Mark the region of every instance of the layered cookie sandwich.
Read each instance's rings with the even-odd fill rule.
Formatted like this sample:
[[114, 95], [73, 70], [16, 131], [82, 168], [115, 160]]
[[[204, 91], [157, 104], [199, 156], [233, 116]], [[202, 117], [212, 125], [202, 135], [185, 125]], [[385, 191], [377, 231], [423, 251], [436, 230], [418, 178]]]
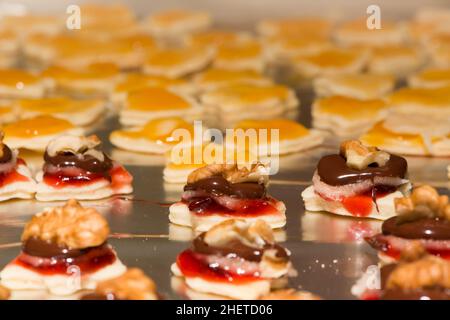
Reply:
[[326, 49], [315, 54], [297, 56], [291, 59], [291, 62], [296, 72], [301, 76], [307, 79], [325, 75], [357, 73], [363, 70], [368, 58], [368, 52], [365, 50], [356, 50], [337, 48]]
[[24, 45], [24, 53], [28, 61], [39, 67], [54, 65], [67, 69], [78, 70], [82, 70], [87, 68], [93, 64], [113, 64], [117, 66], [121, 69], [127, 70], [141, 67], [144, 61], [146, 49], [148, 45], [154, 47], [154, 43], [150, 38], [146, 38], [139, 35], [102, 39], [98, 39], [89, 35], [65, 34], [59, 34], [55, 36], [46, 36], [41, 34], [37, 34], [28, 38]]
[[140, 90], [149, 87], [159, 87], [183, 94], [192, 94], [195, 90], [194, 86], [184, 79], [176, 79], [159, 76], [148, 75], [140, 73], [128, 73], [121, 76], [120, 80], [115, 84], [111, 94], [110, 95], [110, 99], [116, 107], [123, 108], [130, 92]]
[[330, 20], [318, 17], [298, 17], [296, 18], [272, 19], [264, 20], [258, 23], [257, 28], [258, 33], [264, 37], [281, 36], [296, 36], [306, 34], [310, 35], [315, 38], [327, 38], [330, 36], [334, 23]]
[[113, 131], [110, 136], [110, 140], [113, 145], [119, 148], [131, 151], [156, 154], [164, 154], [170, 150], [174, 145], [178, 145], [182, 143], [180, 136], [176, 137], [174, 133], [184, 130], [184, 134], [188, 133], [192, 139], [191, 143], [194, 143], [193, 139], [194, 133], [194, 126], [190, 123], [178, 117], [170, 117], [166, 118], [160, 118], [149, 121], [144, 127], [140, 128], [126, 129]]
[[44, 71], [42, 75], [54, 81], [57, 92], [64, 94], [81, 97], [92, 96], [108, 96], [115, 84], [119, 81], [120, 71], [116, 65], [108, 63], [98, 63], [89, 65], [85, 68], [77, 69], [72, 69], [61, 67], [51, 67]]
[[86, 294], [81, 297], [81, 300], [158, 300], [159, 296], [156, 290], [156, 285], [152, 279], [145, 275], [141, 269], [135, 268], [130, 268], [123, 274], [117, 277], [99, 282], [97, 284], [94, 292]]
[[208, 13], [199, 11], [192, 11], [180, 9], [174, 9], [152, 14], [143, 21], [143, 28], [145, 29], [153, 35], [159, 38], [172, 40], [180, 39], [187, 34], [201, 31], [206, 29], [211, 25], [212, 21], [211, 17]]
[[197, 72], [205, 68], [212, 60], [216, 51], [212, 48], [201, 46], [191, 46], [189, 47], [185, 47], [171, 48], [155, 50], [149, 54], [147, 59], [143, 67], [143, 72], [147, 74], [172, 78], [177, 78], [188, 75], [192, 73]]
[[243, 43], [227, 43], [219, 47], [213, 62], [213, 66], [217, 68], [232, 70], [247, 70], [264, 71], [265, 63], [263, 56], [263, 49], [261, 45], [258, 41], [248, 41]]
[[[325, 136], [324, 133], [314, 129], [308, 129], [296, 122], [291, 120], [278, 118], [270, 120], [244, 120], [237, 123], [235, 127], [235, 135], [239, 137], [240, 132], [244, 138], [246, 130], [255, 130], [257, 138], [249, 141], [249, 150], [260, 157], [265, 156], [298, 152], [313, 148], [319, 146], [323, 141]], [[228, 141], [226, 138], [227, 146], [233, 148], [237, 141]], [[272, 131], [277, 130], [276, 134], [278, 138], [274, 139]]]
[[324, 211], [340, 215], [371, 218], [385, 220], [395, 215], [394, 199], [403, 196], [409, 189], [410, 184], [406, 178], [407, 170], [407, 163], [404, 158], [379, 150], [374, 147], [369, 147], [356, 140], [342, 142], [339, 154], [325, 156], [320, 159], [313, 177], [313, 185], [305, 189], [301, 194], [307, 211]]
[[446, 156], [450, 155], [450, 137], [449, 128], [445, 118], [438, 119], [434, 121], [435, 117], [422, 115], [417, 115], [391, 114], [385, 121], [378, 123], [359, 138], [364, 143], [376, 146], [390, 152], [407, 155], [430, 156]]
[[220, 128], [232, 128], [238, 121], [246, 119], [271, 119], [282, 116], [288, 112], [297, 109], [299, 102], [294, 91], [286, 86], [278, 85], [261, 85], [239, 84], [237, 85], [232, 85], [220, 88], [206, 93], [201, 96], [201, 101], [204, 107], [205, 117], [211, 121], [211, 126], [216, 126]]
[[36, 99], [22, 99], [17, 101], [15, 105], [19, 113], [19, 117], [22, 119], [26, 119], [33, 118], [40, 115], [47, 115], [66, 120], [77, 126], [85, 126], [91, 124], [98, 119], [103, 113], [105, 109], [105, 102], [99, 99], [73, 99], [60, 96], [62, 97], [51, 97]]
[[202, 111], [200, 107], [194, 99], [185, 95], [175, 93], [167, 89], [159, 87], [147, 87], [143, 89], [130, 92], [126, 101], [125, 108], [119, 112], [119, 120], [122, 125], [129, 126], [144, 126], [148, 121], [159, 118], [177, 116], [187, 120], [193, 120], [198, 119]]
[[70, 121], [54, 117], [50, 115], [40, 115], [35, 117], [16, 121], [5, 126], [3, 128], [5, 135], [5, 141], [11, 148], [22, 148], [37, 151], [44, 151], [50, 141], [59, 136], [65, 134], [75, 134], [73, 135], [83, 134], [84, 130], [72, 124]]
[[406, 26], [402, 23], [383, 20], [382, 28], [376, 29], [378, 28], [370, 29], [368, 28], [366, 19], [359, 19], [357, 20], [347, 21], [338, 26], [334, 34], [334, 38], [339, 44], [344, 46], [365, 45], [372, 46], [395, 45], [404, 43], [407, 39], [408, 34]]
[[39, 76], [33, 73], [17, 69], [0, 69], [0, 98], [39, 98], [44, 96], [53, 86], [53, 82], [48, 79]]
[[257, 220], [250, 223], [242, 220], [232, 219], [221, 223], [194, 239], [192, 247], [179, 254], [171, 269], [175, 276], [184, 277], [187, 286], [199, 292], [209, 293], [236, 299], [257, 299], [270, 293], [271, 287], [277, 286], [281, 279], [288, 276], [292, 269], [289, 251], [275, 243], [273, 232], [268, 224], [261, 220]]
[[380, 99], [366, 100], [341, 96], [330, 96], [330, 97], [319, 99], [314, 102], [312, 108], [313, 126], [316, 128], [330, 131], [334, 134], [341, 137], [357, 137], [364, 133], [364, 131], [383, 119], [387, 116], [388, 110], [386, 102]]
[[218, 89], [223, 87], [237, 85], [241, 84], [260, 85], [268, 85], [272, 83], [272, 80], [259, 72], [252, 70], [232, 70], [216, 68], [212, 68], [198, 74], [193, 77], [194, 84], [199, 92], [202, 93]]
[[87, 137], [70, 135], [62, 135], [50, 141], [46, 149], [44, 156], [45, 163], [41, 172], [37, 173], [36, 178], [38, 184], [37, 188], [36, 199], [40, 201], [53, 201], [73, 199], [87, 200], [100, 199], [104, 198], [117, 194], [128, 194], [133, 191], [131, 174], [121, 165], [110, 159], [105, 153], [98, 149], [101, 142], [96, 136], [91, 136]]
[[264, 57], [271, 63], [275, 65], [284, 65], [288, 62], [279, 61], [284, 59], [288, 60], [298, 56], [318, 54], [321, 51], [332, 48], [332, 42], [327, 38], [315, 37], [309, 34], [300, 36], [296, 35], [280, 35], [267, 38], [263, 40]]
[[428, 68], [411, 76], [408, 79], [409, 86], [417, 88], [430, 88], [450, 87], [450, 68]]
[[273, 229], [282, 227], [286, 224], [285, 207], [284, 203], [275, 199], [268, 195], [266, 188], [268, 181], [268, 169], [258, 162], [248, 167], [243, 166], [239, 168], [237, 164], [211, 164], [193, 171], [188, 177], [181, 200], [169, 207], [169, 220], [174, 224], [191, 227], [198, 231], [206, 231], [216, 224], [229, 219], [238, 218], [253, 221], [258, 219], [265, 220]]
[[368, 61], [367, 68], [368, 72], [379, 74], [391, 74], [397, 77], [404, 77], [418, 70], [424, 64], [424, 54], [417, 48], [409, 46], [395, 45], [386, 45], [371, 49], [370, 57]]
[[450, 207], [448, 196], [441, 195], [431, 186], [425, 185], [415, 188], [412, 192], [411, 196], [395, 199], [396, 216], [390, 218], [383, 223], [382, 228], [382, 233], [366, 239], [369, 244], [374, 248], [379, 251], [379, 257], [383, 263], [387, 263], [395, 261], [399, 259], [403, 251], [414, 242], [420, 242], [429, 254], [436, 255], [448, 260], [450, 259], [450, 250], [448, 246], [448, 241], [450, 238]]
[[125, 272], [126, 268], [117, 257], [116, 253], [107, 241], [110, 231], [107, 221], [99, 212], [92, 208], [83, 208], [76, 200], [71, 200], [61, 207], [49, 208], [37, 214], [26, 224], [21, 238], [22, 242], [22, 252], [0, 272], [1, 284], [12, 290], [46, 290], [55, 295], [69, 295], [84, 289], [94, 289], [98, 282], [117, 277]]
[[313, 82], [314, 90], [317, 95], [321, 97], [338, 96], [344, 96], [363, 100], [378, 99], [383, 97], [392, 92], [395, 86], [395, 78], [391, 75], [360, 73], [357, 74], [345, 74], [329, 75], [316, 78]]
[[32, 199], [36, 190], [36, 186], [29, 168], [23, 159], [19, 158], [17, 150], [11, 149], [2, 141], [4, 137], [3, 132], [0, 131], [0, 201], [4, 201], [15, 198], [28, 199]]

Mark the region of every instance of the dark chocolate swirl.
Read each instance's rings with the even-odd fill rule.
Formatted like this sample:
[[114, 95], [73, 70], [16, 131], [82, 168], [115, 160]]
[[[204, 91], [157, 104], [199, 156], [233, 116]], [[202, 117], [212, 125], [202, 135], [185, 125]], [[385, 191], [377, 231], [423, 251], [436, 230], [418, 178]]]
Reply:
[[405, 178], [407, 171], [407, 161], [402, 157], [394, 155], [390, 155], [390, 158], [384, 166], [371, 165], [364, 169], [360, 170], [349, 168], [347, 165], [345, 157], [341, 155], [336, 154], [334, 155], [329, 155], [322, 157], [319, 161], [317, 168], [317, 172], [321, 180], [328, 185], [339, 186], [362, 182], [368, 180], [372, 181], [376, 177], [380, 177]]
[[194, 182], [195, 183], [188, 184], [184, 187], [184, 191], [203, 191], [208, 194], [214, 196], [220, 196], [225, 195], [239, 198], [248, 199], [260, 199], [266, 197], [266, 189], [264, 185], [254, 182], [231, 183], [221, 176], [217, 175]]
[[[23, 244], [22, 251], [27, 254], [33, 256], [45, 258], [62, 258], [62, 259], [79, 257], [85, 254], [93, 248], [77, 249], [73, 249], [63, 246], [57, 244], [49, 241], [45, 241], [35, 237], [33, 237], [26, 240]], [[99, 248], [107, 245], [106, 243], [94, 248]]]
[[105, 173], [109, 171], [113, 166], [112, 160], [105, 154], [103, 152], [104, 158], [103, 162], [91, 155], [80, 154], [76, 154], [69, 152], [58, 153], [56, 156], [51, 156], [45, 151], [44, 158], [45, 162], [59, 168], [74, 167], [82, 169], [88, 172], [95, 173]]
[[385, 235], [391, 235], [407, 239], [418, 239], [441, 240], [450, 240], [450, 221], [445, 219], [433, 218], [423, 218], [416, 220], [399, 223], [397, 217], [393, 217], [383, 222], [382, 233]]

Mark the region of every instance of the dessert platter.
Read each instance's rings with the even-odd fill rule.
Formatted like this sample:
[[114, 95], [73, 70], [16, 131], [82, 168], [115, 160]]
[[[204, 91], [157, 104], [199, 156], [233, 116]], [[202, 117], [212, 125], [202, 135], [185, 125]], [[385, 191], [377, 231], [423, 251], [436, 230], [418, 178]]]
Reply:
[[[262, 20], [251, 28], [229, 29], [217, 26], [210, 13], [185, 9], [160, 11], [139, 16], [126, 5], [81, 5], [84, 24], [80, 30], [66, 30], [62, 14], [10, 16], [0, 19], [0, 299], [158, 300], [187, 299], [313, 300], [320, 299], [450, 299], [450, 45], [450, 9], [421, 9], [407, 20], [386, 22], [386, 29], [370, 32], [360, 20], [335, 21], [325, 17], [298, 17]], [[217, 133], [230, 130], [277, 130], [277, 135], [240, 149], [235, 140], [217, 140]], [[180, 131], [193, 136], [199, 131], [207, 133], [187, 144], [174, 138]], [[215, 161], [194, 161], [196, 153], [213, 154]], [[222, 161], [229, 155], [245, 157], [245, 163]], [[178, 154], [189, 160], [180, 163]]]

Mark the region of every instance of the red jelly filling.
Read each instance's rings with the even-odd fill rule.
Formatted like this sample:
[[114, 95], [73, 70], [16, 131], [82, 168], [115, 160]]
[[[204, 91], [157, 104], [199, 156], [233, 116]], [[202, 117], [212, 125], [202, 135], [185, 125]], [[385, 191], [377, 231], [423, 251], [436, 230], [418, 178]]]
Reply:
[[236, 284], [242, 284], [262, 279], [257, 275], [240, 275], [232, 272], [217, 268], [213, 268], [204, 261], [198, 258], [198, 254], [197, 254], [191, 250], [186, 250], [178, 255], [176, 263], [183, 275], [187, 277], [199, 277], [209, 281], [220, 282], [226, 282]]
[[102, 268], [115, 262], [117, 256], [109, 245], [106, 244], [101, 246], [87, 249], [86, 253], [78, 257], [72, 258], [42, 258], [29, 255], [23, 252], [13, 261], [13, 263], [43, 275], [54, 275], [59, 274], [64, 275], [68, 275], [68, 268], [71, 266], [77, 266], [82, 274], [92, 273], [97, 271]]
[[70, 175], [66, 174], [63, 170], [59, 172], [50, 174], [51, 173], [44, 173], [43, 181], [48, 185], [54, 188], [62, 188], [70, 186], [81, 186], [97, 182], [101, 180], [106, 179], [111, 181], [111, 186], [114, 190], [122, 188], [125, 185], [131, 184], [132, 178], [130, 174], [121, 166], [116, 166], [109, 171], [107, 175], [100, 173], [94, 173], [88, 172], [84, 170], [79, 169], [79, 174], [75, 175]]
[[241, 200], [239, 210], [232, 210], [223, 206], [218, 203], [211, 197], [196, 197], [184, 202], [189, 206], [189, 210], [194, 213], [202, 216], [218, 214], [224, 215], [252, 217], [273, 214], [277, 213], [278, 211], [275, 206], [275, 199], [263, 199]]
[[15, 169], [9, 172], [0, 174], [0, 187], [2, 187], [12, 183], [19, 182], [25, 182], [29, 181], [29, 178], [21, 174], [17, 171], [17, 166], [20, 165], [25, 165], [25, 161], [19, 158], [18, 160], [17, 158], [17, 164]]
[[[376, 207], [376, 200], [396, 191], [396, 187], [384, 186], [377, 186], [372, 189], [362, 194], [344, 198], [338, 201], [344, 206], [344, 208], [354, 216], [359, 217], [366, 217], [372, 212], [374, 204]], [[318, 195], [328, 201], [335, 201], [321, 194]]]

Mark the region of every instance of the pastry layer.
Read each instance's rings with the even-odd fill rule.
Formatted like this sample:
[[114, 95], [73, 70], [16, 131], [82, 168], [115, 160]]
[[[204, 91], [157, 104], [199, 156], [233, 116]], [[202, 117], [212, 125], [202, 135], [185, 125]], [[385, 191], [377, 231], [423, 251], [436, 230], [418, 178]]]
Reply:
[[191, 227], [197, 231], [206, 231], [215, 225], [226, 220], [239, 218], [240, 219], [244, 219], [248, 221], [254, 221], [260, 219], [265, 221], [274, 229], [283, 227], [286, 223], [286, 219], [285, 212], [286, 208], [283, 202], [279, 201], [276, 204], [276, 213], [271, 214], [255, 215], [247, 218], [245, 215], [233, 214], [209, 213], [206, 215], [196, 214], [191, 212], [186, 204], [178, 202], [170, 206], [169, 211], [169, 218], [170, 222], [179, 225]]
[[6, 266], [0, 273], [1, 280], [1, 284], [12, 290], [48, 290], [51, 294], [64, 296], [69, 295], [84, 289], [95, 289], [98, 282], [117, 277], [126, 271], [126, 268], [118, 258], [113, 263], [95, 272], [83, 274], [78, 279], [76, 274], [72, 274], [68, 268], [68, 275], [43, 275], [21, 266], [11, 263]]
[[[216, 282], [207, 280], [200, 277], [185, 277], [186, 285], [196, 291], [215, 294], [243, 300], [253, 300], [257, 299], [261, 296], [270, 293], [271, 281], [267, 279], [256, 280], [251, 282], [247, 282], [244, 284], [235, 284], [223, 282]], [[173, 274], [177, 276], [184, 276], [175, 262], [171, 267]]]
[[[302, 192], [302, 197], [307, 211], [323, 211], [345, 216], [350, 216], [355, 217], [355, 215], [348, 211], [345, 207], [342, 202], [325, 199], [316, 193], [313, 186], [310, 186]], [[394, 204], [394, 199], [397, 198], [403, 197], [403, 195], [400, 191], [396, 191], [387, 195], [377, 199], [378, 211], [374, 203], [369, 213], [364, 216], [366, 218], [372, 218], [381, 220], [385, 220], [396, 215]]]

